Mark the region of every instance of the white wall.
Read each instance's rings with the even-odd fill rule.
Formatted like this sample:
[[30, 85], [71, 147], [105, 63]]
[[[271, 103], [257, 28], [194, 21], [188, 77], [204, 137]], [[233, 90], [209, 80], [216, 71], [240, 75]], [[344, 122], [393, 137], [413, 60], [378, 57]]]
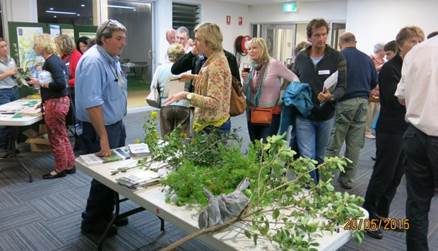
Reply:
[[[199, 4], [201, 7], [200, 22], [212, 22], [217, 23], [220, 27], [224, 37], [223, 43], [224, 49], [234, 53], [234, 41], [237, 36], [249, 34], [250, 26], [248, 19], [248, 5], [237, 4], [226, 2], [221, 2], [213, 0], [178, 0], [177, 3]], [[153, 26], [156, 36], [154, 40], [156, 50], [155, 53], [155, 59], [157, 64], [163, 60], [168, 46], [165, 36], [165, 32], [172, 27], [172, 0], [160, 0], [155, 2], [156, 12]], [[243, 25], [239, 27], [238, 22], [238, 16], [243, 16]], [[232, 20], [230, 25], [226, 24], [226, 15], [230, 15]]]
[[8, 39], [8, 22], [38, 22], [37, 0], [1, 0], [2, 11], [3, 33], [6, 39]]
[[161, 0], [153, 2], [153, 10], [152, 17], [153, 15], [152, 29], [153, 33], [150, 35], [155, 34], [152, 43], [153, 48], [152, 55], [153, 73], [158, 64], [163, 62], [168, 46], [165, 36], [166, 31], [172, 27], [172, 0]]
[[434, 0], [419, 0], [415, 1], [401, 0], [368, 0], [364, 1], [348, 0], [347, 9], [347, 15], [346, 30], [355, 34], [358, 42], [358, 48], [367, 53], [372, 53], [374, 44], [380, 42], [385, 43], [389, 41], [394, 40], [399, 30], [405, 26], [412, 25], [416, 25], [423, 29], [426, 35], [431, 32], [438, 30], [438, 16], [436, 11], [438, 10], [438, 1]]
[[249, 9], [250, 23], [273, 23], [296, 22], [307, 22], [315, 18], [323, 18], [329, 21], [345, 21], [347, 8], [347, 0], [314, 1], [310, 1], [302, 2], [298, 0], [297, 3], [298, 11], [295, 13], [284, 13], [282, 10], [282, 3], [272, 4], [250, 6]]
[[[223, 34], [223, 48], [234, 54], [234, 41], [237, 36], [242, 35], [249, 35], [250, 30], [249, 13], [249, 5], [233, 4], [235, 3], [222, 2], [211, 0], [203, 0], [201, 6], [201, 22], [210, 22], [217, 23], [220, 27]], [[239, 15], [243, 17], [243, 22], [242, 26], [238, 26], [238, 19]], [[226, 24], [226, 16], [231, 16], [231, 24], [229, 25]]]

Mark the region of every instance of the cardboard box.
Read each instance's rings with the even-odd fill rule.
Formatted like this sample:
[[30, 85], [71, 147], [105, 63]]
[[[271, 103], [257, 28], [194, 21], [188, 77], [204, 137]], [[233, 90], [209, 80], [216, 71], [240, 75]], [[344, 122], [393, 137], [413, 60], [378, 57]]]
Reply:
[[39, 135], [37, 131], [33, 129], [28, 129], [22, 132], [22, 135], [23, 133], [26, 137], [31, 138], [35, 138], [39, 136], [37, 135]]
[[44, 138], [40, 136], [41, 137], [34, 138], [30, 138], [26, 140], [26, 143], [32, 144], [49, 145], [50, 147], [50, 143], [48, 139], [46, 138]]
[[30, 143], [31, 151], [32, 152], [51, 152], [51, 148], [50, 145], [40, 144], [36, 144], [32, 143], [31, 145]]

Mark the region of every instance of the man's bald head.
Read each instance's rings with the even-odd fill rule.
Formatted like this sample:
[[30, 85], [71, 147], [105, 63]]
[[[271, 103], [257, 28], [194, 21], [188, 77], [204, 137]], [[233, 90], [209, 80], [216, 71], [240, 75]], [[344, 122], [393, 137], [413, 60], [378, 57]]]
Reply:
[[356, 43], [357, 43], [356, 39], [353, 33], [349, 32], [345, 32], [340, 36], [339, 40], [339, 44], [341, 48], [341, 49], [349, 47], [356, 47]]
[[172, 44], [176, 42], [176, 31], [173, 29], [169, 29], [166, 33], [166, 39], [170, 45], [171, 44]]

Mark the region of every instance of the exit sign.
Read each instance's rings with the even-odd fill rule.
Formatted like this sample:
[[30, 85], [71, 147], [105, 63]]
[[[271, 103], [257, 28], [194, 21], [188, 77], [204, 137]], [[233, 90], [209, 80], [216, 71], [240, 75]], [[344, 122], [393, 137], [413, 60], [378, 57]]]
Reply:
[[282, 8], [283, 12], [297, 12], [297, 3], [295, 2], [286, 2], [288, 3], [283, 3]]

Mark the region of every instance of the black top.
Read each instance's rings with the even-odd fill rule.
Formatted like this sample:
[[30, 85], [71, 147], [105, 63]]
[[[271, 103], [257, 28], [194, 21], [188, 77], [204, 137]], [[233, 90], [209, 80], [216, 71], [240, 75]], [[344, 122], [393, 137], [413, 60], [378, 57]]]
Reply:
[[45, 70], [51, 73], [53, 81], [50, 83], [48, 88], [41, 88], [41, 96], [43, 102], [48, 99], [57, 98], [67, 96], [67, 83], [66, 74], [67, 70], [64, 62], [56, 55], [52, 55], [47, 58], [43, 66], [43, 70]]
[[401, 77], [401, 72], [403, 60], [398, 53], [394, 58], [385, 63], [380, 71], [379, 76], [380, 100], [381, 108], [376, 130], [379, 132], [390, 134], [403, 134], [407, 127], [407, 123], [405, 121], [406, 108], [399, 103], [397, 97], [394, 96], [396, 89]]
[[[307, 83], [311, 86], [312, 92], [312, 98], [314, 106], [308, 119], [315, 121], [322, 121], [330, 119], [334, 116], [335, 106], [335, 101], [340, 99], [344, 94], [346, 87], [346, 80], [347, 76], [346, 71], [346, 62], [342, 54], [328, 46], [327, 45], [324, 54], [324, 55], [319, 62], [315, 66], [310, 56], [311, 46], [297, 55], [294, 63], [293, 70], [297, 75], [302, 83]], [[323, 83], [328, 77], [338, 70], [338, 81], [333, 94], [334, 101], [328, 101], [321, 106], [317, 98], [318, 94], [323, 91]]]
[[[198, 57], [189, 52], [183, 56], [172, 65], [171, 72], [176, 75], [183, 73], [191, 69], [192, 74], [198, 74], [203, 64], [207, 58], [205, 57]], [[240, 81], [240, 77], [239, 68], [235, 56], [228, 51], [224, 50], [224, 52], [228, 62], [232, 76], [233, 76]]]
[[371, 59], [368, 55], [353, 47], [349, 47], [342, 50], [341, 52], [345, 58], [347, 63], [347, 77], [348, 81], [344, 96], [339, 100], [345, 100], [360, 97], [368, 100], [370, 90], [375, 88], [377, 84], [377, 80], [378, 76], [373, 63]]

